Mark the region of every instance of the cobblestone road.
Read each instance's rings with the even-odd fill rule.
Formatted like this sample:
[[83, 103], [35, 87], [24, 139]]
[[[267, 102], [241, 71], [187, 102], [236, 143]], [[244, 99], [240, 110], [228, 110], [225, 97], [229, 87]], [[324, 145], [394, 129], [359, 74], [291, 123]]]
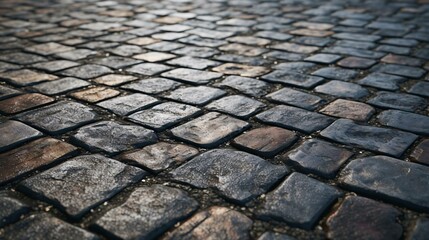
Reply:
[[315, 239], [428, 239], [429, 233], [429, 2], [425, 0], [270, 0], [160, 0], [97, 1], [93, 0], [0, 0], [0, 239]]

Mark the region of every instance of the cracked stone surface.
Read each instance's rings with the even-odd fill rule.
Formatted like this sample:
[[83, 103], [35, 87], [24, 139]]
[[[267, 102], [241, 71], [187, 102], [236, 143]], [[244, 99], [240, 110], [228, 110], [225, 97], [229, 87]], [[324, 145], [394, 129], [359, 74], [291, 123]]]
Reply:
[[[261, 1], [253, 0], [106, 0], [102, 1], [62, 0], [2, 0], [0, 7], [0, 205], [6, 201], [10, 207], [0, 207], [0, 239], [244, 239], [427, 239], [429, 143], [429, 55], [428, 0], [304, 0]], [[190, 204], [186, 211], [181, 211], [179, 202], [184, 199]]]

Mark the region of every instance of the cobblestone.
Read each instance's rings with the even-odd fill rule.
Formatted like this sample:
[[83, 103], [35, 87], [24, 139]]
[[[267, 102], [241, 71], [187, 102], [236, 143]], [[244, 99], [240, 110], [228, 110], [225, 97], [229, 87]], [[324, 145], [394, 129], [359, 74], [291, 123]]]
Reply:
[[374, 108], [366, 104], [359, 102], [352, 101], [341, 99], [337, 99], [326, 106], [320, 110], [321, 113], [332, 116], [336, 117], [345, 118], [357, 121], [365, 121], [369, 119], [375, 112]]
[[29, 212], [30, 208], [26, 204], [22, 202], [17, 199], [9, 192], [3, 191], [5, 192], [0, 192], [0, 227], [2, 227], [9, 224], [14, 222], [20, 219], [21, 216], [26, 213]]
[[31, 93], [33, 94], [25, 94], [11, 98], [1, 101], [0, 102], [0, 112], [2, 112], [8, 114], [12, 114], [17, 113], [33, 108], [47, 104], [52, 102], [55, 100], [52, 98], [41, 94], [35, 93]]

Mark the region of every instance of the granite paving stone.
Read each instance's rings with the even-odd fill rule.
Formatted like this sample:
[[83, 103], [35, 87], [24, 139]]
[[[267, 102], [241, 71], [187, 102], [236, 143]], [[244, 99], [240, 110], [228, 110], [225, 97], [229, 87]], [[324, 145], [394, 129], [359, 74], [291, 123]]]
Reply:
[[326, 54], [320, 53], [321, 54], [316, 54], [304, 59], [306, 61], [318, 63], [329, 64], [331, 64], [335, 62], [340, 59], [341, 59], [341, 56], [337, 55], [330, 54]]
[[341, 99], [337, 99], [326, 106], [319, 111], [319, 112], [330, 116], [349, 119], [357, 121], [367, 121], [375, 113], [375, 109], [369, 105], [364, 103], [347, 100]]
[[180, 83], [169, 79], [163, 78], [148, 78], [150, 79], [145, 79], [133, 82], [122, 86], [122, 88], [130, 90], [132, 90], [149, 94], [157, 94], [166, 91], [171, 90], [183, 84]]
[[147, 108], [156, 104], [160, 102], [155, 98], [144, 94], [137, 93], [118, 97], [103, 101], [98, 103], [97, 106], [107, 109], [119, 115], [124, 116], [145, 108]]
[[396, 128], [406, 131], [415, 133], [421, 135], [429, 135], [429, 117], [427, 116], [413, 113], [396, 110], [387, 110], [379, 114], [377, 118], [380, 123], [385, 126]]
[[161, 131], [178, 123], [183, 120], [193, 117], [200, 114], [202, 112], [199, 108], [188, 105], [172, 102], [166, 102], [155, 106], [155, 107], [146, 110], [140, 111], [130, 115], [129, 119], [144, 126], [154, 129], [158, 131]]
[[376, 64], [377, 62], [374, 60], [365, 58], [353, 57], [347, 57], [336, 63], [338, 65], [345, 68], [367, 69]]
[[0, 101], [0, 112], [2, 112], [8, 114], [13, 114], [21, 112], [27, 110], [53, 102], [55, 100], [52, 98], [41, 94], [35, 93], [28, 93], [30, 94], [25, 94], [10, 98]]
[[49, 137], [45, 137], [31, 142], [27, 144], [4, 153], [0, 154], [0, 164], [5, 167], [0, 170], [0, 183], [6, 182], [20, 176], [36, 169], [53, 163], [74, 154], [77, 148], [67, 143]]
[[213, 68], [213, 71], [220, 72], [224, 74], [233, 75], [238, 75], [244, 77], [255, 77], [260, 76], [270, 71], [267, 68], [259, 66], [251, 66], [240, 64], [231, 63], [227, 63]]
[[429, 97], [429, 82], [419, 82], [415, 84], [407, 91], [410, 93], [423, 96], [424, 97]]
[[7, 62], [18, 64], [26, 65], [27, 64], [31, 64], [39, 62], [47, 61], [48, 59], [44, 57], [33, 54], [20, 52], [12, 52], [14, 53], [3, 54], [0, 56], [0, 60]]
[[26, 204], [16, 198], [12, 193], [13, 192], [5, 191], [1, 191], [0, 194], [0, 227], [2, 227], [14, 222], [18, 221], [22, 215], [30, 211], [30, 207]]
[[207, 109], [221, 112], [229, 114], [234, 116], [240, 118], [246, 119], [253, 115], [264, 107], [265, 107], [265, 104], [253, 99], [239, 95], [231, 95], [226, 97], [225, 97], [218, 100], [214, 101], [206, 106]]
[[317, 139], [311, 139], [306, 141], [301, 145], [299, 147], [288, 153], [287, 157], [295, 165], [307, 172], [316, 174], [325, 178], [334, 178], [336, 174], [340, 168], [353, 154], [352, 152], [346, 149], [338, 147], [328, 142]]
[[228, 199], [243, 204], [268, 191], [271, 186], [286, 174], [288, 170], [286, 166], [278, 165], [274, 165], [263, 159], [248, 153], [227, 149], [216, 149], [204, 153], [194, 158], [171, 172], [170, 173], [173, 179], [176, 181], [187, 183], [198, 188], [210, 188], [215, 189]]
[[416, 224], [413, 229], [412, 233], [410, 235], [410, 239], [417, 240], [424, 240], [429, 233], [428, 229], [429, 225], [429, 221], [428, 218], [422, 218], [418, 219]]
[[419, 163], [426, 164], [424, 165], [429, 165], [429, 140], [427, 139], [426, 139], [416, 146], [411, 155], [411, 159], [416, 162]]
[[157, 141], [157, 136], [153, 131], [137, 125], [125, 124], [113, 121], [103, 121], [85, 126], [79, 129], [72, 137], [72, 139], [83, 145], [91, 151], [101, 150], [110, 153], [115, 153], [123, 151], [133, 147], [140, 147], [154, 143]]
[[158, 172], [166, 169], [174, 165], [178, 165], [195, 156], [198, 154], [198, 150], [192, 147], [186, 145], [180, 144], [172, 144], [164, 142], [160, 142], [152, 145], [147, 146], [139, 150], [125, 153], [120, 156], [121, 161], [128, 162], [142, 166], [147, 169], [154, 172]]
[[132, 57], [138, 59], [143, 60], [149, 62], [159, 62], [171, 59], [176, 57], [176, 55], [162, 52], [155, 52], [153, 51], [136, 55], [135, 55]]
[[70, 47], [60, 44], [54, 42], [50, 42], [48, 43], [44, 43], [35, 45], [25, 48], [26, 51], [36, 53], [42, 55], [50, 55], [56, 53], [70, 51], [74, 49], [75, 48]]
[[265, 233], [261, 235], [258, 239], [259, 240], [296, 240], [296, 238], [290, 236], [285, 234], [282, 234], [274, 232], [265, 232]]
[[298, 73], [294, 73], [287, 70], [277, 70], [265, 75], [261, 78], [267, 81], [275, 83], [279, 83], [305, 88], [311, 88], [319, 84], [324, 81], [324, 79], [320, 77], [314, 76]]
[[422, 77], [426, 72], [426, 71], [420, 68], [402, 65], [392, 64], [385, 64], [381, 65], [377, 65], [373, 67], [373, 71], [380, 72], [389, 74], [396, 75], [409, 78], [413, 78], [417, 79]]
[[342, 195], [340, 191], [333, 187], [317, 180], [306, 176], [300, 173], [294, 172], [273, 191], [267, 194], [263, 202], [257, 212], [258, 218], [266, 219], [270, 219], [287, 222], [289, 224], [293, 226], [305, 229], [311, 229], [320, 219], [323, 213], [327, 211], [329, 207], [335, 203], [337, 199]]
[[31, 196], [36, 197], [53, 204], [73, 218], [78, 218], [85, 214], [92, 208], [111, 198], [121, 190], [129, 185], [138, 181], [146, 175], [146, 172], [135, 167], [129, 166], [112, 159], [99, 155], [83, 155], [74, 158], [48, 170], [27, 179], [19, 184], [20, 190]]
[[209, 60], [203, 58], [199, 58], [190, 56], [184, 56], [182, 57], [176, 58], [167, 62], [168, 64], [188, 68], [198, 69], [200, 70], [205, 69], [209, 67], [213, 67], [219, 65], [220, 63], [215, 61]]
[[104, 66], [93, 64], [87, 64], [85, 65], [84, 65], [68, 69], [60, 72], [61, 74], [72, 77], [84, 79], [96, 78], [102, 75], [114, 73], [113, 72], [110, 68]]
[[357, 72], [353, 70], [340, 68], [330, 67], [326, 67], [328, 68], [323, 68], [316, 71], [311, 74], [317, 76], [318, 76], [330, 79], [334, 79], [338, 80], [349, 81], [353, 79], [357, 76], [358, 72]]
[[0, 132], [2, 137], [0, 140], [0, 151], [4, 151], [14, 147], [20, 145], [25, 142], [38, 138], [39, 138], [44, 134], [39, 131], [21, 122], [12, 120], [10, 120], [0, 123]]
[[233, 140], [232, 144], [236, 147], [243, 150], [260, 156], [267, 157], [272, 157], [291, 145], [298, 139], [297, 135], [293, 132], [288, 130], [277, 127], [266, 127], [264, 128], [260, 128], [254, 129], [241, 135]]
[[3, 99], [18, 95], [19, 93], [20, 95], [20, 91], [16, 89], [11, 88], [3, 85], [0, 85], [0, 99]]
[[380, 73], [371, 73], [357, 82], [357, 83], [362, 85], [381, 89], [386, 90], [398, 90], [400, 84], [406, 81], [406, 79], [402, 77], [388, 74]]
[[386, 201], [401, 205], [413, 209], [426, 212], [429, 210], [429, 206], [427, 200], [429, 194], [425, 190], [428, 186], [428, 167], [422, 165], [404, 161], [386, 156], [375, 156], [357, 159], [350, 162], [341, 172], [340, 183], [353, 191], [370, 196], [376, 196]]
[[105, 85], [110, 86], [115, 86], [132, 81], [136, 80], [139, 78], [129, 75], [111, 74], [107, 75], [106, 75], [93, 79], [94, 82]]
[[195, 87], [180, 88], [171, 92], [171, 93], [166, 96], [166, 98], [181, 102], [190, 104], [200, 106], [204, 105], [213, 100], [221, 97], [227, 94], [226, 92], [220, 89], [216, 88], [209, 87], [203, 86], [199, 86]]
[[217, 146], [247, 129], [251, 125], [244, 121], [233, 118], [223, 114], [212, 112], [206, 114], [193, 120], [179, 126], [171, 130], [173, 136], [181, 140], [195, 144], [198, 146], [206, 148], [212, 148]]
[[192, 69], [184, 68], [177, 68], [170, 71], [161, 74], [163, 77], [175, 79], [181, 81], [182, 81], [193, 84], [206, 84], [213, 80], [220, 78], [224, 74], [212, 72], [196, 70]]
[[22, 70], [11, 71], [3, 73], [0, 73], [0, 78], [6, 79], [6, 80], [11, 82], [13, 84], [21, 86], [26, 86], [45, 81], [49, 81], [56, 80], [58, 77], [54, 75], [38, 72], [26, 69], [22, 69]]
[[6, 240], [13, 240], [11, 239], [22, 240], [28, 239], [30, 238], [35, 240], [52, 239], [58, 239], [71, 240], [75, 239], [90, 240], [97, 240], [102, 239], [96, 235], [81, 228], [75, 226], [57, 218], [47, 213], [37, 213], [29, 216], [22, 220], [17, 223], [5, 228], [4, 233], [0, 233], [0, 237]]
[[341, 81], [335, 80], [333, 80], [318, 86], [314, 89], [315, 92], [324, 94], [331, 95], [338, 97], [354, 99], [361, 99], [369, 95], [369, 91], [357, 84]]
[[82, 104], [70, 101], [61, 101], [56, 103], [43, 107], [20, 114], [17, 119], [24, 122], [48, 132], [51, 134], [59, 134], [71, 130], [88, 123], [94, 121], [98, 118], [98, 114], [95, 113], [93, 109]]
[[317, 108], [321, 104], [325, 102], [321, 97], [289, 88], [283, 88], [275, 92], [271, 93], [266, 96], [265, 97], [275, 102], [278, 102], [290, 105], [297, 107], [304, 108], [308, 110], [313, 110]]
[[141, 63], [141, 61], [129, 58], [122, 57], [116, 56], [108, 56], [110, 57], [95, 59], [92, 63], [109, 67], [114, 69], [118, 69]]
[[357, 124], [351, 120], [345, 119], [339, 119], [321, 132], [321, 136], [335, 141], [344, 144], [355, 146], [372, 151], [378, 152], [397, 157], [401, 156], [406, 149], [417, 139], [417, 135], [410, 133], [392, 129], [369, 126]]
[[222, 82], [218, 83], [218, 86], [226, 86], [233, 89], [237, 90], [243, 93], [244, 94], [255, 97], [259, 97], [266, 94], [268, 92], [270, 85], [262, 81], [253, 78], [249, 78], [237, 76], [227, 76]]
[[[340, 206], [327, 220], [327, 225], [329, 229], [328, 236], [333, 239], [381, 239], [379, 240], [401, 239], [403, 230], [397, 219], [401, 216], [401, 212], [389, 205], [362, 197], [356, 196], [347, 196]], [[365, 208], [365, 212], [361, 210]]]
[[72, 77], [66, 77], [54, 81], [50, 81], [42, 83], [37, 84], [32, 86], [35, 90], [44, 94], [50, 95], [54, 95], [64, 93], [73, 90], [89, 86], [91, 84], [87, 81], [83, 80]]
[[165, 66], [167, 65], [152, 63], [141, 63], [143, 64], [139, 64], [127, 69], [126, 71], [129, 72], [138, 74], [143, 75], [151, 76], [167, 71], [171, 69], [171, 67]]
[[245, 215], [237, 211], [224, 207], [215, 206], [196, 214], [177, 228], [164, 235], [161, 239], [166, 240], [193, 239], [217, 239], [221, 240], [236, 239], [250, 239], [250, 231], [253, 221]]
[[93, 87], [79, 91], [74, 92], [70, 94], [73, 97], [77, 99], [92, 103], [94, 103], [107, 99], [114, 97], [120, 94], [120, 92], [114, 89], [105, 87]]
[[51, 61], [38, 63], [31, 65], [32, 67], [37, 69], [44, 70], [51, 72], [59, 71], [65, 69], [73, 67], [80, 65], [79, 63], [67, 60], [54, 60], [56, 61]]
[[305, 133], [311, 133], [322, 129], [326, 127], [334, 121], [334, 119], [330, 117], [320, 114], [302, 109], [294, 107], [283, 105], [279, 105], [272, 108], [255, 116], [261, 122], [291, 129], [301, 131]]
[[414, 111], [425, 108], [427, 106], [427, 102], [424, 98], [416, 96], [410, 94], [400, 93], [396, 93], [384, 91], [378, 91], [375, 96], [366, 102], [377, 107], [391, 109], [389, 108], [407, 111]]
[[184, 191], [176, 188], [167, 187], [162, 185], [155, 185], [148, 187], [140, 187], [135, 190], [122, 205], [109, 211], [94, 223], [96, 227], [104, 231], [108, 232], [108, 235], [119, 237], [122, 239], [155, 239], [161, 235], [164, 231], [172, 227], [178, 222], [185, 219], [195, 211], [198, 206], [198, 202], [192, 198]]

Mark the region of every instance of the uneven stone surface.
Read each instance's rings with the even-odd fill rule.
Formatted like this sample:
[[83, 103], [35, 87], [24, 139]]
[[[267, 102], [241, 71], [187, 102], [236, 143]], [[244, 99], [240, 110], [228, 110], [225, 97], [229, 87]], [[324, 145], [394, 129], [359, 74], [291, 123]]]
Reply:
[[429, 220], [426, 218], [422, 218], [418, 220], [411, 234], [411, 238], [409, 239], [418, 240], [422, 240], [426, 238], [426, 237], [429, 233], [428, 229], [429, 225]]
[[11, 120], [6, 122], [0, 123], [0, 133], [2, 137], [0, 140], [0, 152], [7, 150], [16, 146], [18, 146], [27, 141], [41, 137], [43, 134], [39, 131], [27, 125], [20, 122]]
[[107, 231], [111, 235], [125, 239], [154, 239], [173, 226], [179, 221], [186, 218], [197, 209], [198, 203], [183, 191], [179, 189], [158, 185], [154, 185], [150, 187], [142, 187], [135, 190], [122, 205], [109, 211], [96, 221], [95, 225], [103, 231]]
[[72, 137], [75, 140], [90, 150], [101, 150], [110, 153], [114, 153], [123, 151], [133, 147], [140, 147], [154, 143], [157, 141], [157, 136], [153, 131], [137, 125], [125, 124], [112, 121], [103, 121], [85, 126], [79, 129]]
[[63, 93], [80, 88], [82, 88], [90, 85], [90, 83], [86, 81], [79, 79], [71, 77], [67, 77], [58, 80], [41, 83], [33, 86], [33, 88], [37, 90], [37, 91], [45, 94], [52, 95]]
[[316, 139], [312, 139], [305, 142], [296, 149], [288, 153], [288, 158], [296, 165], [301, 168], [305, 171], [319, 175], [326, 178], [333, 178], [343, 163], [345, 163], [353, 154], [352, 152], [346, 149], [340, 148], [330, 143]]
[[194, 87], [180, 88], [176, 90], [175, 90], [168, 95], [166, 97], [170, 99], [194, 105], [201, 106], [207, 104], [207, 103], [224, 95], [226, 95], [226, 92], [222, 90], [215, 88], [203, 86], [197, 86], [199, 87]]
[[257, 155], [268, 157], [272, 157], [292, 144], [298, 139], [295, 133], [291, 131], [284, 129], [276, 127], [269, 127], [265, 128], [257, 128], [245, 133], [234, 139], [233, 145], [246, 151], [253, 153]]
[[293, 89], [287, 88], [283, 88], [281, 89], [266, 96], [266, 97], [271, 100], [278, 102], [287, 104], [298, 107], [304, 108], [308, 110], [313, 110], [317, 108], [320, 104], [324, 102], [324, 100], [318, 96], [299, 91]]
[[193, 84], [204, 84], [208, 83], [213, 80], [216, 79], [220, 78], [223, 74], [219, 73], [204, 71], [197, 70], [184, 68], [179, 68], [172, 70], [162, 74], [163, 77], [175, 79], [181, 81], [187, 82]]
[[3, 78], [15, 85], [22, 86], [32, 85], [40, 82], [56, 80], [57, 78], [59, 78], [54, 75], [38, 72], [26, 69], [22, 69], [22, 70], [11, 71], [4, 73], [0, 73], [0, 78]]
[[147, 108], [158, 103], [158, 101], [156, 98], [146, 95], [137, 93], [118, 97], [111, 99], [103, 101], [97, 104], [99, 106], [107, 109], [121, 116], [128, 115], [132, 113], [142, 109]]
[[376, 96], [368, 100], [367, 103], [368, 103], [381, 108], [395, 109], [407, 111], [415, 111], [423, 108], [427, 106], [427, 102], [424, 98], [408, 94], [402, 93], [395, 93], [379, 91]]
[[311, 229], [316, 223], [322, 215], [336, 200], [342, 194], [335, 188], [299, 173], [292, 173], [282, 184], [273, 191], [267, 194], [264, 201], [261, 205], [257, 212], [257, 214], [260, 218], [284, 221], [294, 226], [306, 229]]
[[[212, 150], [198, 156], [171, 172], [172, 177], [175, 181], [184, 182], [199, 188], [214, 188], [227, 198], [233, 201], [244, 204], [259, 195], [266, 192], [271, 186], [288, 172], [287, 167], [279, 165], [274, 165], [256, 156], [243, 152], [223, 149], [225, 150]], [[221, 181], [215, 180], [220, 178]]]
[[359, 102], [341, 99], [337, 99], [326, 106], [320, 110], [321, 113], [332, 116], [341, 118], [345, 118], [357, 121], [366, 121], [375, 113], [375, 109], [369, 105]]
[[427, 140], [422, 141], [414, 150], [411, 155], [411, 158], [416, 162], [421, 163], [427, 165], [429, 165], [429, 140], [425, 139]]
[[142, 166], [152, 171], [158, 172], [168, 168], [171, 166], [180, 164], [198, 154], [198, 150], [194, 148], [181, 144], [172, 144], [161, 142], [148, 146], [147, 146], [140, 150], [134, 151], [121, 155], [121, 160], [128, 162], [134, 163]]
[[246, 216], [234, 210], [223, 207], [214, 206], [204, 211], [198, 213], [178, 227], [172, 231], [167, 233], [162, 239], [164, 240], [183, 239], [218, 239], [222, 240], [233, 239], [250, 239], [250, 229], [253, 221]]
[[272, 72], [267, 75], [262, 76], [263, 79], [272, 82], [277, 83], [281, 83], [304, 88], [311, 88], [320, 83], [324, 80], [323, 78], [314, 76], [307, 75], [299, 73], [294, 73], [289, 71], [281, 70], [277, 70]]
[[427, 202], [428, 194], [425, 190], [428, 186], [429, 180], [428, 167], [413, 163], [403, 161], [389, 157], [383, 156], [374, 156], [365, 158], [357, 159], [350, 162], [342, 171], [340, 179], [341, 184], [359, 193], [363, 193], [370, 196], [375, 195], [387, 201], [402, 205], [410, 208], [427, 212], [429, 211], [429, 203]]
[[3, 191], [5, 192], [0, 192], [0, 227], [2, 227], [9, 224], [14, 222], [20, 219], [21, 216], [29, 211], [30, 209], [26, 204], [22, 202], [17, 199], [9, 192]]
[[246, 119], [247, 118], [259, 111], [266, 105], [262, 103], [253, 99], [238, 95], [231, 95], [233, 96], [228, 96], [215, 101], [206, 106], [207, 109], [213, 110], [229, 114], [237, 117]]
[[33, 108], [53, 102], [55, 100], [52, 98], [41, 94], [35, 93], [31, 94], [26, 94], [0, 101], [0, 112], [3, 112], [8, 114], [12, 114], [17, 113]]
[[236, 76], [228, 76], [218, 85], [221, 86], [227, 86], [233, 89], [235, 89], [243, 93], [248, 95], [257, 97], [258, 96], [264, 95], [267, 91], [269, 87], [270, 86], [266, 83], [255, 79]]
[[56, 205], [60, 209], [72, 217], [77, 218], [88, 212], [92, 208], [98, 205], [112, 197], [122, 189], [135, 182], [139, 181], [147, 173], [135, 167], [128, 166], [112, 159], [99, 155], [83, 155], [72, 159], [35, 176], [25, 180], [19, 185], [20, 189], [28, 194], [49, 202]]
[[98, 118], [98, 115], [90, 108], [82, 104], [70, 101], [62, 101], [57, 103], [53, 104], [34, 110], [26, 112], [18, 116], [18, 119], [29, 124], [42, 129], [52, 134], [58, 134], [78, 127], [95, 120]]
[[150, 94], [157, 94], [177, 87], [181, 85], [181, 83], [171, 80], [163, 78], [149, 78], [151, 79], [146, 79], [138, 81], [122, 86], [122, 88], [128, 89], [145, 93]]
[[6, 228], [5, 229], [4, 233], [0, 233], [0, 237], [6, 240], [16, 239], [19, 240], [23, 240], [31, 238], [36, 240], [49, 239], [60, 239], [71, 240], [75, 239], [90, 240], [95, 240], [102, 239], [95, 235], [85, 230], [72, 225], [65, 222], [46, 213], [37, 213], [30, 216], [22, 220], [17, 223]]
[[315, 90], [316, 92], [343, 98], [360, 99], [368, 95], [369, 93], [366, 89], [357, 84], [334, 80], [331, 81], [327, 83], [316, 87]]
[[347, 196], [341, 205], [327, 220], [327, 225], [329, 229], [328, 236], [333, 239], [384, 239], [388, 240], [393, 239], [401, 239], [402, 232], [402, 228], [397, 219], [401, 214], [398, 210], [389, 205], [377, 202], [366, 198], [355, 196]]
[[173, 136], [185, 141], [190, 142], [199, 146], [207, 148], [211, 148], [215, 147], [225, 141], [229, 138], [240, 133], [249, 127], [249, 123], [218, 113], [211, 112], [204, 115], [189, 122], [179, 126], [171, 130]]
[[386, 110], [381, 113], [378, 117], [378, 121], [383, 125], [396, 128], [410, 132], [413, 132], [417, 134], [424, 135], [429, 135], [429, 117], [423, 115], [407, 112], [395, 110]]
[[350, 120], [343, 119], [339, 119], [327, 128], [323, 130], [320, 134], [324, 137], [341, 143], [359, 147], [365, 149], [398, 157], [417, 139], [416, 135], [409, 133], [391, 129], [367, 126], [357, 124]]

